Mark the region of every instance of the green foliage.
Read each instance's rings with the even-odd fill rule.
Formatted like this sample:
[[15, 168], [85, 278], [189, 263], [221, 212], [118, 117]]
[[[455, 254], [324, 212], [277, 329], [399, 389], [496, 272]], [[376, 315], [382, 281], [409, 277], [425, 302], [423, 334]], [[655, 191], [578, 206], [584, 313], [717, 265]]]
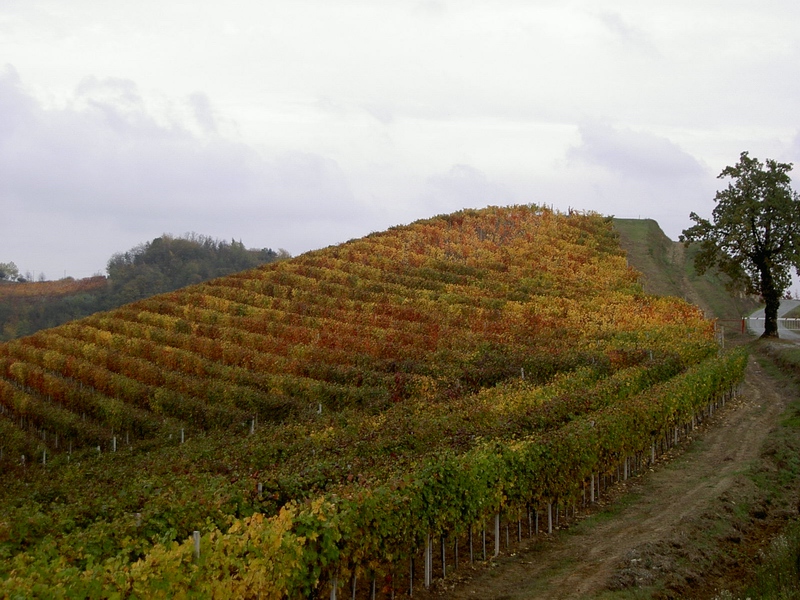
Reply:
[[18, 268], [14, 262], [10, 262], [6, 263], [0, 263], [0, 281], [16, 281], [20, 278], [20, 274]]
[[710, 222], [691, 212], [690, 217], [696, 224], [683, 232], [680, 239], [687, 244], [698, 241], [701, 249], [695, 256], [695, 265], [700, 274], [711, 268], [717, 268], [730, 278], [732, 285], [743, 286], [748, 292], [761, 294], [766, 304], [766, 313], [764, 337], [777, 336], [777, 310], [783, 293], [791, 283], [791, 267], [795, 268], [800, 275], [800, 222], [796, 219], [800, 211], [800, 196], [791, 189], [789, 175], [792, 165], [767, 158], [766, 165], [742, 152], [738, 163], [723, 170], [719, 177], [731, 179], [726, 189], [718, 191], [715, 198], [717, 203]]
[[788, 525], [783, 532], [774, 539], [766, 550], [763, 562], [758, 568], [755, 575], [753, 584], [749, 587], [746, 594], [747, 598], [770, 600], [795, 600], [800, 598], [800, 586], [798, 586], [798, 566], [800, 562], [800, 521], [795, 520]]
[[[132, 593], [144, 597], [172, 597], [189, 593], [211, 598], [219, 590], [238, 590], [237, 595], [247, 598], [257, 590], [269, 597], [307, 597], [319, 584], [335, 575], [384, 571], [393, 563], [402, 564], [427, 535], [461, 530], [503, 511], [517, 512], [518, 507], [557, 500], [573, 501], [580, 493], [582, 482], [591, 474], [615, 469], [621, 458], [646, 449], [653, 440], [685, 421], [707, 404], [727, 392], [742, 376], [748, 355], [740, 350], [724, 357], [713, 358], [652, 389], [578, 419], [554, 431], [504, 443], [490, 440], [461, 455], [446, 453], [431, 457], [413, 471], [370, 486], [359, 485], [300, 504], [290, 503], [269, 520], [258, 514], [237, 519], [223, 529], [209, 521], [203, 535], [200, 561], [192, 559], [192, 539], [179, 543], [155, 539], [152, 547], [132, 563], [130, 541], [120, 543], [124, 551], [104, 560], [83, 559], [77, 564], [45, 538], [35, 554], [18, 554], [14, 560], [18, 568], [6, 573], [0, 589], [7, 595], [30, 593], [39, 586], [61, 586], [70, 597]], [[42, 512], [31, 513], [6, 540], [45, 534], [55, 523]], [[91, 539], [100, 542], [121, 534], [105, 528], [93, 532]], [[186, 510], [175, 497], [172, 510]]]
[[253, 268], [261, 264], [269, 263], [286, 256], [270, 249], [254, 250], [246, 249], [242, 243], [234, 240], [229, 243], [194, 234], [176, 238], [166, 234], [126, 252], [116, 254], [108, 261], [107, 270], [110, 283], [109, 298], [106, 302], [107, 306], [116, 306], [204, 281]]

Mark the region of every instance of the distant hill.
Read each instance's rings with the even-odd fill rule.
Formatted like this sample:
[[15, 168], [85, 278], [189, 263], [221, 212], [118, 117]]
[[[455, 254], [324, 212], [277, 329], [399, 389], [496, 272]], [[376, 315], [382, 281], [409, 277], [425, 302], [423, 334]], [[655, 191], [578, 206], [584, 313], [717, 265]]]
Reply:
[[738, 295], [726, 289], [725, 277], [711, 272], [701, 276], [695, 272], [693, 258], [697, 250], [693, 248], [684, 248], [683, 244], [669, 239], [654, 219], [624, 219], [614, 218], [613, 227], [620, 237], [620, 245], [627, 253], [629, 264], [642, 273], [641, 282], [646, 293], [664, 296], [677, 296], [701, 308], [707, 317], [724, 320], [738, 319], [759, 307], [758, 297]]
[[15, 339], [105, 310], [113, 309], [124, 304], [198, 283], [256, 267], [289, 256], [284, 250], [276, 252], [271, 249], [248, 249], [239, 241], [222, 241], [196, 234], [178, 237], [165, 234], [149, 242], [143, 243], [127, 251], [114, 254], [108, 261], [108, 277], [98, 276], [77, 280], [70, 278], [55, 281], [33, 282], [0, 282], [0, 342]]

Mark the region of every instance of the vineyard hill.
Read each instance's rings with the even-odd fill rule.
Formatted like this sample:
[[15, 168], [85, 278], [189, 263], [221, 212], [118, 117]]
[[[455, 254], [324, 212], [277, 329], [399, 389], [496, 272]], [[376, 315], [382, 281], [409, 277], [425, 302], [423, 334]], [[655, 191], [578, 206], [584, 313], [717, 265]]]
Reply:
[[[585, 465], [556, 477], [543, 472], [538, 494], [575, 494], [585, 472], [648, 436], [674, 426], [674, 420], [729, 381], [716, 375], [723, 364], [692, 371], [717, 354], [712, 325], [698, 308], [681, 299], [645, 294], [637, 271], [629, 267], [610, 218], [590, 213], [562, 213], [532, 205], [466, 210], [421, 221], [144, 300], [0, 345], [0, 577], [15, 594], [44, 579], [79, 593], [130, 570], [134, 564], [156, 569], [163, 553], [197, 529], [227, 545], [236, 531], [269, 531], [325, 521], [319, 508], [341, 499], [392, 497], [442, 479], [433, 466], [444, 456], [474, 464], [512, 455], [519, 442], [536, 449], [587, 435], [608, 435], [580, 456]], [[469, 500], [470, 511], [492, 510], [526, 488], [487, 480], [494, 466], [470, 489], [494, 500]], [[317, 585], [321, 571], [304, 567], [303, 590]], [[613, 431], [614, 424], [632, 423], [626, 434]], [[449, 516], [431, 516], [432, 522], [446, 524]], [[420, 515], [437, 507], [425, 505], [415, 509]]]

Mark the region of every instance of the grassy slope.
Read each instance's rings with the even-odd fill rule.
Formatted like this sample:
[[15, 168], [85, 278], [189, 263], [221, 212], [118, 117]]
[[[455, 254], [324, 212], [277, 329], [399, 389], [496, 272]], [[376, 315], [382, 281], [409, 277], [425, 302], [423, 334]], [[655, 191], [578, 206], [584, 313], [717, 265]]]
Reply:
[[681, 243], [670, 240], [653, 219], [615, 219], [614, 226], [620, 237], [620, 244], [627, 253], [629, 264], [643, 274], [642, 283], [648, 293], [681, 297], [703, 309], [706, 316], [723, 320], [736, 319], [751, 312], [759, 306], [757, 300], [751, 297], [737, 297], [727, 290], [721, 276], [710, 273], [700, 276], [694, 271], [693, 258], [696, 251], [692, 248], [685, 249]]

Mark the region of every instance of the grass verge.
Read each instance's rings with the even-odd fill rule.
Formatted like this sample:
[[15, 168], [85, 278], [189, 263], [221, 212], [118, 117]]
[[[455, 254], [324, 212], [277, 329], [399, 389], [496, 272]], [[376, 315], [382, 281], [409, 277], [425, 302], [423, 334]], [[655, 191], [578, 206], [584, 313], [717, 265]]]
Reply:
[[[746, 588], [738, 596], [726, 590], [715, 597], [720, 600], [732, 600], [736, 598], [789, 600], [800, 599], [800, 520], [795, 514], [781, 532], [773, 538], [765, 550], [760, 552], [760, 563]], [[765, 447], [764, 454], [770, 457], [777, 468], [774, 472], [757, 472], [753, 478], [759, 486], [771, 495], [781, 497], [796, 489], [800, 476], [800, 400], [795, 400], [784, 415], [780, 427]], [[761, 342], [757, 346], [761, 355], [760, 365], [780, 382], [787, 383], [797, 386], [800, 381], [800, 349], [793, 345], [777, 342]], [[797, 504], [796, 492], [793, 499]]]

